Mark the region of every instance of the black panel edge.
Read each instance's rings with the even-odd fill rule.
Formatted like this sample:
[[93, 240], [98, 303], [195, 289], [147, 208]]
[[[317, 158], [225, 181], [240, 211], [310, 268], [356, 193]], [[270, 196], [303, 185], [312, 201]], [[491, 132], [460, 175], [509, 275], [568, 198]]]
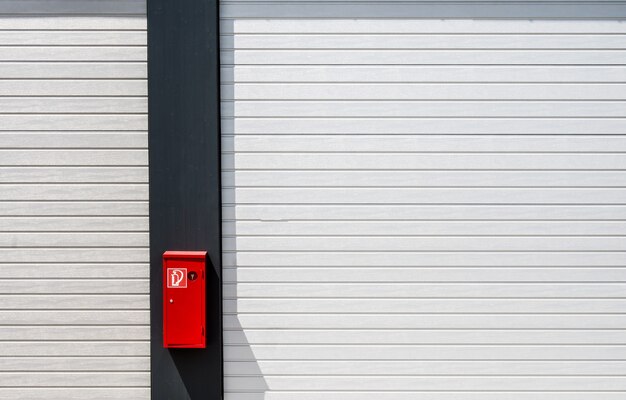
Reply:
[[[150, 230], [151, 400], [171, 400], [198, 399], [215, 400], [223, 398], [223, 356], [221, 282], [222, 255], [221, 248], [221, 211], [219, 33], [218, 0], [147, 0], [148, 33], [149, 148], [150, 210]], [[207, 349], [163, 349], [162, 344], [162, 253], [166, 250], [207, 250]]]

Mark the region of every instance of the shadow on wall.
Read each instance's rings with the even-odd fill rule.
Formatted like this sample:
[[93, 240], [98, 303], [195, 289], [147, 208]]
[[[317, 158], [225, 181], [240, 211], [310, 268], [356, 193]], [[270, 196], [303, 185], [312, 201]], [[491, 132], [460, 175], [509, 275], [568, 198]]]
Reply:
[[[230, 117], [222, 118], [222, 171], [223, 231], [223, 278], [224, 350], [224, 391], [227, 399], [231, 394], [233, 399], [240, 399], [236, 394], [245, 394], [245, 400], [263, 400], [269, 388], [239, 318], [237, 301], [238, 297], [237, 283], [238, 285], [236, 241], [236, 190], [234, 146], [235, 139], [234, 124]], [[222, 94], [221, 92], [223, 115], [234, 116], [234, 92], [235, 68], [231, 64], [221, 67]], [[232, 51], [234, 20], [222, 20], [221, 25], [222, 36], [221, 41], [222, 53]]]

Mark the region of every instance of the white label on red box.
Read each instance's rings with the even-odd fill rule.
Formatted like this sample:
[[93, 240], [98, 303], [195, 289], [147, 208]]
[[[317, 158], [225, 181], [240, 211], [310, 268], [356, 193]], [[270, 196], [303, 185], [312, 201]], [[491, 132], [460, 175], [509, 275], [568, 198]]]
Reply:
[[167, 268], [167, 288], [187, 288], [187, 268]]

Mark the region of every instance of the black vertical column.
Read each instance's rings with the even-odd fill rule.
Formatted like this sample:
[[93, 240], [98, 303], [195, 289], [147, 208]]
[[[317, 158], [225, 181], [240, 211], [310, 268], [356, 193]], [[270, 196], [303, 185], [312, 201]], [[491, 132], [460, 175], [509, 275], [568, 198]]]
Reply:
[[[221, 293], [220, 103], [219, 88], [219, 23], [218, 0], [148, 0], [148, 78], [149, 100], [150, 226], [151, 386], [152, 400], [215, 400], [223, 398]], [[163, 349], [162, 344], [162, 276], [161, 255], [166, 250], [207, 250], [207, 349]]]

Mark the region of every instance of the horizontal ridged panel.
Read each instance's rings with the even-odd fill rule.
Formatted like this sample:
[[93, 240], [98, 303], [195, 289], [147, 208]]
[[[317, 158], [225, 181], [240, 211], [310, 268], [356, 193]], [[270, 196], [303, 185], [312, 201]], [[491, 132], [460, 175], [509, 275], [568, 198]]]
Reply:
[[[451, 39], [458, 50], [468, 49], [472, 50], [479, 49], [546, 49], [561, 50], [573, 48], [606, 49], [623, 50], [623, 37], [615, 34], [609, 35], [596, 34], [578, 35], [560, 35], [556, 34], [546, 35], [535, 34], [529, 35], [503, 35], [499, 34], [487, 35], [460, 34], [439, 36], [435, 35], [399, 35], [395, 34], [379, 35], [362, 34], [358, 35], [321, 35], [311, 34], [307, 35], [255, 34], [245, 34], [241, 33], [233, 37], [223, 37], [222, 42], [222, 49], [248, 50], [253, 49], [304, 49], [308, 50], [341, 48], [346, 50], [361, 49], [400, 49], [404, 50], [439, 49], [444, 45], [447, 49]], [[20, 43], [9, 36], [4, 37], [0, 34], [0, 43]], [[68, 38], [59, 38], [59, 43], [66, 42], [71, 44], [80, 43], [78, 38]], [[106, 43], [113, 40], [114, 35], [110, 34], [99, 39]], [[28, 41], [27, 37], [19, 40]]]
[[[332, 134], [349, 135], [391, 134], [414, 135], [555, 135], [621, 135], [626, 128], [626, 121], [622, 118], [591, 119], [581, 118], [524, 118], [520, 117], [476, 118], [461, 117], [457, 118], [424, 118], [420, 119], [404, 118], [311, 118], [297, 117], [251, 118], [224, 119], [222, 129], [226, 132], [232, 133], [235, 129], [240, 135], [269, 133], [274, 134], [298, 134], [325, 135]], [[18, 116], [8, 121], [18, 122], [23, 117]], [[0, 121], [6, 119], [0, 115]], [[63, 122], [59, 117], [59, 125]], [[75, 117], [77, 122], [82, 120]]]
[[558, 400], [621, 399], [626, 391], [622, 377], [624, 343], [623, 296], [626, 279], [624, 239], [624, 110], [623, 23], [613, 18], [624, 12], [625, 2], [472, 1], [406, 2], [341, 1], [289, 1], [222, 1], [222, 152], [224, 279], [225, 400], [477, 399]]
[[626, 4], [622, 1], [606, 1], [600, 7], [593, 1], [570, 1], [566, 3], [550, 1], [513, 1], [509, 0], [489, 1], [389, 1], [375, 2], [368, 0], [337, 0], [321, 3], [310, 0], [281, 0], [277, 1], [259, 0], [250, 2], [246, 1], [229, 0], [221, 2], [221, 18], [228, 19], [259, 18], [267, 19], [274, 18], [325, 18], [329, 19], [342, 18], [464, 18], [504, 18], [561, 19], [602, 18], [611, 19], [623, 17], [626, 13]]
[[[235, 204], [235, 198], [238, 204], [376, 204], [590, 204], [620, 204], [626, 201], [626, 189], [618, 188], [605, 188], [601, 189], [591, 188], [580, 189], [572, 188], [552, 188], [548, 189], [530, 188], [424, 188], [352, 188], [346, 189], [318, 188], [240, 188], [233, 193], [224, 195], [223, 201], [228, 204]], [[122, 193], [113, 194], [101, 193], [102, 198], [116, 199], [124, 196]], [[69, 192], [59, 193], [59, 197], [83, 196]], [[13, 187], [7, 186], [9, 193]]]
[[92, 248], [29, 248], [27, 252], [23, 249], [1, 248], [0, 253], [3, 261], [9, 263], [57, 263], [61, 262], [70, 263], [88, 263], [92, 262], [103, 263], [144, 263], [148, 262], [148, 248], [109, 248], [96, 247]]
[[47, 201], [43, 202], [31, 201], [22, 201], [20, 202], [4, 202], [0, 208], [0, 215], [5, 216], [67, 216], [71, 217], [76, 216], [109, 216], [113, 217], [124, 216], [129, 216], [142, 217], [147, 221], [148, 205], [148, 201], [112, 201], [108, 202], [100, 201], [93, 201], [82, 203], [63, 201]]
[[348, 100], [391, 100], [395, 101], [426, 100], [432, 101], [473, 100], [517, 100], [521, 99], [546, 100], [623, 100], [626, 87], [622, 84], [537, 84], [521, 83], [516, 85], [495, 83], [491, 84], [455, 84], [441, 85], [412, 83], [414, 84], [383, 84], [379, 83], [361, 84], [348, 83], [344, 84], [313, 83], [303, 84], [256, 84], [238, 83], [234, 85], [225, 85], [222, 89], [224, 98], [238, 100], [301, 100], [305, 101], [310, 99], [343, 101]]
[[555, 236], [600, 235], [604, 236], [615, 235], [624, 235], [626, 231], [626, 223], [621, 221], [597, 222], [593, 221], [577, 222], [544, 222], [540, 221], [492, 222], [477, 221], [451, 222], [421, 222], [417, 225], [411, 221], [377, 222], [354, 221], [350, 223], [340, 222], [304, 221], [300, 222], [292, 221], [288, 222], [270, 221], [261, 222], [257, 221], [242, 221], [236, 223], [235, 230], [238, 236], [268, 236], [311, 235], [312, 230], [324, 231], [326, 235], [347, 236], [451, 236], [457, 235], [478, 236], [492, 235], [519, 236]]
[[[403, 268], [396, 268], [385, 266], [377, 268], [351, 267], [337, 267], [327, 268], [320, 266], [315, 268], [305, 267], [277, 267], [273, 268], [251, 267], [229, 268], [224, 271], [224, 279], [225, 283], [286, 282], [326, 282], [333, 283], [344, 282], [348, 283], [365, 282], [476, 282], [619, 282], [626, 281], [626, 268], [606, 268], [596, 267], [567, 269], [568, 275], [564, 277], [563, 269], [557, 267], [551, 268], [525, 267], [456, 268], [450, 267], [429, 268], [425, 267]], [[585, 308], [582, 304], [573, 302], [578, 306]], [[386, 312], [394, 312], [389, 308], [385, 308]], [[383, 303], [379, 307], [389, 307]], [[374, 310], [377, 306], [367, 307]], [[592, 302], [588, 307], [594, 307]], [[384, 281], [380, 276], [385, 276]]]
[[[508, 154], [493, 154], [489, 153], [475, 154], [441, 153], [434, 154], [424, 153], [398, 153], [394, 154], [378, 153], [373, 154], [369, 153], [353, 154], [349, 152], [329, 154], [323, 153], [301, 154], [295, 153], [272, 153], [224, 155], [222, 162], [224, 167], [233, 163], [237, 165], [237, 170], [356, 170], [391, 170], [403, 172], [409, 170], [575, 170], [623, 170], [626, 165], [626, 161], [621, 153], [591, 154], [587, 153], [567, 154], [558, 153], [528, 154], [524, 153]], [[11, 156], [18, 157], [20, 152], [9, 153], [8, 162]], [[42, 151], [42, 157], [54, 152]]]
[[5, 396], [12, 399], [19, 400], [126, 400], [132, 398], [142, 399], [150, 397], [150, 387], [132, 388], [118, 388], [114, 387], [104, 388], [75, 388], [71, 387], [59, 388], [30, 388], [6, 388], [0, 389], [0, 396]]
[[[276, 135], [270, 134], [259, 134], [257, 135], [224, 136], [222, 142], [222, 149], [225, 155], [232, 153], [294, 152], [301, 153], [313, 152], [340, 153], [429, 153], [445, 152], [468, 153], [494, 152], [517, 153], [521, 152], [532, 153], [550, 152], [555, 153], [606, 153], [626, 151], [626, 138], [618, 135], [601, 136], [597, 135], [546, 135], [542, 136], [520, 135], [474, 135], [470, 136], [456, 135], [396, 135], [392, 134], [368, 135], [366, 141], [356, 135], [324, 134], [317, 135], [295, 134]], [[32, 133], [33, 137], [40, 137], [41, 133]], [[0, 141], [4, 137], [10, 139], [12, 136], [0, 136]]]
[[48, 372], [44, 373], [36, 372], [0, 372], [0, 384], [4, 387], [49, 387], [86, 386], [131, 387], [144, 386], [149, 386], [149, 373], [143, 372], [54, 372]]
[[61, 150], [49, 149], [31, 149], [27, 150], [15, 149], [0, 151], [1, 163], [6, 166], [13, 165], [23, 165], [27, 163], [29, 167], [37, 165], [53, 166], [60, 165], [76, 165], [127, 166], [131, 165], [145, 167], [147, 163], [147, 151], [144, 149], [140, 150], [136, 149], [106, 149], [108, 150], [94, 149], [85, 150], [79, 149], [65, 149]]
[[[570, 65], [574, 64], [591, 65], [623, 65], [626, 61], [626, 51], [622, 50], [472, 50], [465, 51], [451, 50], [306, 50], [237, 50], [232, 53], [223, 53], [221, 59], [223, 64], [250, 65], [300, 65], [304, 64], [311, 65]], [[25, 57], [42, 57], [46, 60], [57, 60], [71, 53], [73, 49], [67, 49], [56, 54], [49, 53], [43, 50], [32, 49]], [[100, 54], [87, 55], [83, 57], [92, 57], [96, 60], [108, 59], [112, 61], [126, 56], [128, 61], [137, 61], [124, 51], [111, 51]], [[0, 60], [12, 61], [15, 56], [8, 51]]]
[[[623, 187], [626, 173], [619, 171], [543, 171], [441, 171], [423, 170], [419, 171], [395, 170], [387, 172], [381, 171], [281, 171], [271, 170], [269, 171], [250, 171], [226, 172], [222, 174], [222, 181], [225, 187], [381, 187], [449, 187], [453, 186], [478, 187]], [[0, 170], [0, 175], [5, 171]]]
[[149, 267], [147, 263], [71, 263], [8, 263], [4, 262], [0, 264], [0, 278], [41, 278], [45, 279], [56, 278], [69, 278], [67, 279], [82, 278], [143, 278], [147, 276]]
[[512, 65], [500, 66], [487, 65], [479, 67], [450, 65], [442, 66], [414, 65], [410, 66], [402, 65], [389, 66], [385, 65], [367, 66], [339, 65], [330, 65], [318, 66], [314, 65], [256, 66], [237, 65], [221, 76], [231, 77], [231, 81], [251, 83], [261, 82], [266, 83], [325, 82], [351, 83], [355, 82], [398, 83], [470, 83], [474, 82], [497, 83], [534, 83], [538, 82], [551, 84], [558, 83], [623, 83], [626, 79], [622, 68], [618, 66], [590, 66], [586, 65], [576, 66], [567, 65], [527, 66]]
[[0, 233], [0, 248], [39, 247], [48, 247], [50, 248], [59, 247], [133, 247], [148, 246], [148, 233], [119, 233], [121, 232], [111, 233], [92, 232], [66, 233], [18, 233], [14, 232], [5, 234]]
[[380, 360], [487, 360], [597, 360], [602, 361], [609, 360], [622, 361], [626, 355], [626, 346], [622, 345], [475, 345], [324, 345], [303, 345], [272, 344], [262, 345], [227, 346], [224, 350], [225, 361], [284, 360], [291, 360], [296, 363], [302, 360], [369, 360], [373, 362]]
[[[50, 46], [114, 46], [145, 46], [147, 39], [146, 32], [142, 30], [124, 31], [118, 31], [108, 30], [103, 32], [78, 30], [74, 31], [4, 31], [0, 30], [0, 46], [21, 46], [26, 45], [41, 46], [45, 45]], [[3, 28], [1, 21], [0, 28]]]
[[[470, 282], [440, 283], [403, 283], [397, 282], [371, 283], [317, 283], [252, 283], [224, 284], [224, 297], [228, 299], [239, 298], [399, 298], [534, 298], [568, 298], [572, 297], [589, 298], [621, 298], [626, 287], [626, 283], [491, 283], [474, 283]], [[316, 323], [309, 315], [309, 323]]]
[[[2, 293], [19, 295], [26, 294], [116, 294], [148, 294], [148, 278], [136, 279], [120, 278], [116, 279], [110, 278], [86, 279], [71, 278], [25, 279], [17, 279], [0, 279], [0, 286]], [[37, 307], [37, 301], [31, 305], [36, 309]]]
[[149, 356], [149, 341], [62, 341], [47, 340], [43, 341], [14, 341], [10, 343], [5, 343], [0, 350], [1, 357], [50, 356], [76, 357], [89, 356], [120, 356], [131, 357], [135, 356], [142, 357]]
[[122, 62], [131, 61], [140, 62], [146, 60], [147, 55], [145, 46], [138, 47], [120, 46], [80, 46], [3, 46], [0, 55], [0, 62], [33, 61], [97, 61]]
[[140, 114], [99, 114], [95, 113], [91, 114], [40, 114], [0, 114], [0, 130], [13, 131], [40, 131], [44, 130], [63, 131], [78, 131], [91, 130], [114, 131], [145, 131], [147, 128], [147, 116]]
[[[288, 375], [299, 375], [303, 374], [320, 375], [381, 375], [446, 375], [462, 373], [470, 364], [462, 361], [405, 361], [378, 361], [374, 363], [365, 361], [303, 361], [290, 367], [288, 372], [281, 370], [290, 362], [286, 361], [264, 361], [259, 363], [260, 368], [269, 375], [283, 374]], [[471, 365], [475, 366], [477, 375], [532, 375], [540, 373], [566, 375], [622, 375], [626, 365], [625, 361], [585, 362], [578, 362], [574, 361], [560, 362], [530, 361], [523, 363], [511, 361], [474, 361]], [[225, 367], [227, 374], [238, 373], [243, 376], [254, 376], [258, 374], [258, 368], [254, 363], [242, 362], [226, 362]]]
[[[538, 220], [553, 221], [599, 220], [606, 221], [626, 219], [626, 206], [620, 205], [582, 205], [576, 206], [558, 205], [391, 205], [270, 205], [225, 205], [222, 210], [227, 219], [254, 220], [274, 222], [287, 220], [306, 221], [326, 220], [331, 221], [362, 221], [366, 220], [379, 221], [409, 221], [413, 220], [428, 221], [436, 220], [443, 221], [467, 220], [484, 221]], [[233, 229], [231, 221], [225, 221], [225, 225]]]
[[52, 324], [71, 325], [77, 324], [84, 325], [104, 325], [133, 324], [144, 325], [149, 324], [149, 312], [146, 310], [138, 311], [134, 310], [130, 311], [117, 310], [113, 311], [106, 310], [88, 311], [77, 311], [73, 310], [63, 311], [57, 310], [53, 312], [47, 311], [35, 311], [31, 309], [27, 313], [21, 310], [17, 311], [4, 311], [0, 312], [0, 316], [4, 324], [9, 325], [48, 325]]
[[311, 390], [316, 389], [323, 385], [329, 390], [347, 390], [380, 391], [390, 390], [403, 391], [413, 391], [418, 390], [427, 392], [432, 390], [467, 391], [503, 390], [517, 391], [521, 390], [536, 391], [551, 391], [566, 386], [573, 390], [590, 391], [610, 390], [616, 391], [625, 389], [625, 384], [623, 379], [619, 377], [463, 377], [390, 377], [386, 376], [374, 377], [370, 376], [366, 377], [278, 377], [270, 376], [262, 378], [238, 377], [226, 378], [225, 385], [243, 390], [263, 390], [266, 384], [279, 390]]
[[145, 0], [112, 0], [94, 1], [72, 0], [0, 0], [0, 215], [0, 341], [0, 398], [23, 399], [149, 399], [149, 308], [146, 43]]
[[37, 218], [12, 216], [14, 217], [0, 217], [0, 230], [5, 232], [10, 231], [22, 232], [27, 231], [39, 232], [52, 231], [56, 232], [61, 231], [93, 231], [97, 232], [118, 231], [148, 231], [148, 217], [121, 216], [117, 217], [89, 217], [77, 216], [63, 217], [55, 216], [47, 217], [41, 216]]
[[[144, 81], [138, 79], [118, 80], [109, 79], [93, 80], [83, 80], [61, 79], [43, 81], [20, 79], [7, 80], [0, 81], [0, 95], [3, 96], [143, 96], [147, 95], [147, 89]], [[139, 103], [143, 103], [146, 99], [140, 99]]]
[[[354, 117], [367, 118], [438, 118], [442, 117], [459, 118], [467, 117], [482, 118], [498, 117], [509, 118], [575, 118], [594, 118], [609, 117], [618, 118], [624, 114], [625, 103], [619, 102], [498, 102], [494, 101], [480, 102], [434, 102], [422, 101], [400, 102], [361, 101], [353, 103], [345, 101], [340, 103], [329, 101], [303, 101], [286, 104], [279, 102], [266, 101], [258, 102], [240, 101], [231, 106], [228, 102], [222, 102], [222, 116], [227, 117], [258, 118], [304, 117], [327, 118], [350, 118]], [[85, 108], [90, 105], [86, 103]]]
[[530, 393], [506, 391], [480, 392], [458, 391], [453, 392], [443, 391], [413, 392], [349, 391], [318, 391], [279, 391], [262, 393], [230, 392], [225, 394], [225, 400], [291, 400], [296, 396], [301, 400], [360, 400], [365, 396], [372, 395], [381, 400], [412, 400], [417, 395], [423, 395], [432, 400], [457, 400], [461, 394], [465, 400], [498, 400], [504, 397], [511, 400], [550, 400], [558, 396], [559, 400], [586, 400], [593, 396], [599, 397], [605, 400], [622, 400], [623, 394], [603, 391], [589, 392], [591, 391], [576, 392], [552, 391], [546, 394], [535, 392]]
[[[298, 314], [262, 314], [254, 315], [240, 314], [236, 317], [227, 315], [223, 318], [225, 329], [236, 329], [241, 325], [252, 329], [374, 329], [384, 326], [392, 326], [398, 329], [573, 329], [583, 326], [589, 329], [626, 329], [626, 317], [618, 315], [535, 315], [531, 314], [515, 315], [500, 314], [496, 315], [491, 315], [456, 313], [441, 315], [434, 313], [419, 313], [392, 315], [386, 315], [372, 313], [365, 315], [335, 314], [327, 314], [319, 313], [313, 318], [307, 314], [302, 315]], [[72, 314], [60, 312], [62, 318], [71, 320]], [[119, 320], [123, 321], [127, 315], [120, 313]], [[93, 322], [86, 322], [97, 324], [98, 318]], [[13, 320], [7, 315], [8, 321]]]
[[[403, 329], [396, 328], [387, 330], [373, 329], [359, 329], [359, 334], [355, 335], [355, 329], [247, 329], [245, 334], [240, 330], [225, 331], [224, 341], [229, 345], [263, 344], [268, 345], [278, 342], [288, 345], [307, 344], [330, 345], [378, 344], [395, 345], [416, 345], [423, 344], [436, 345], [480, 344], [485, 345], [523, 344], [528, 345], [599, 344], [624, 344], [624, 330], [620, 329], [581, 329], [577, 330], [565, 329], [442, 329]], [[347, 364], [330, 360], [321, 364], [325, 366], [317, 369], [309, 363], [309, 368], [303, 368], [299, 365], [287, 370], [271, 369], [262, 371], [271, 375], [296, 375], [310, 373], [314, 375], [334, 375], [331, 371], [335, 370], [340, 375], [382, 375], [387, 374], [396, 375], [411, 374], [411, 368], [404, 372], [400, 362], [377, 362], [367, 367], [358, 363], [352, 371], [345, 368]], [[571, 366], [567, 373], [585, 375], [595, 368], [597, 375], [622, 375], [619, 371], [623, 366], [622, 362], [614, 362], [615, 369], [607, 368], [605, 363], [597, 366], [591, 363], [580, 365], [581, 371]], [[493, 369], [488, 373], [478, 364], [479, 369], [473, 372], [478, 375], [491, 374], [513, 374], [506, 369], [522, 374], [520, 370], [532, 375], [531, 369], [527, 369], [528, 362], [518, 363], [510, 362], [500, 371]], [[474, 365], [466, 363], [461, 370], [458, 366], [447, 371], [451, 374], [464, 374], [463, 370]], [[407, 360], [408, 367], [422, 364], [421, 360]], [[286, 366], [286, 362], [269, 361], [260, 364], [273, 364]], [[384, 364], [395, 364], [395, 368], [388, 371]], [[548, 371], [550, 363], [544, 363], [543, 371]], [[241, 370], [239, 375], [257, 374]], [[446, 361], [439, 361], [432, 364], [443, 366]], [[412, 373], [428, 375], [428, 370]], [[432, 375], [444, 374], [433, 369]], [[564, 374], [564, 371], [553, 370], [552, 373]], [[238, 375], [236, 369], [228, 375]]]
[[69, 357], [5, 357], [0, 362], [0, 370], [5, 371], [17, 370], [26, 371], [39, 371], [43, 370], [58, 371], [75, 371], [80, 370], [97, 371], [101, 370], [108, 371], [112, 370], [129, 371], [149, 371], [149, 359], [138, 357], [129, 358], [125, 357], [84, 357], [79, 360]]
[[144, 183], [148, 178], [148, 169], [145, 167], [136, 167], [138, 168], [126, 167], [121, 168], [115, 167], [100, 167], [94, 168], [80, 167], [56, 168], [51, 171], [49, 167], [33, 167], [29, 168], [17, 167], [0, 167], [0, 174], [6, 183]]
[[22, 97], [0, 97], [0, 106], [3, 114], [62, 114], [66, 113], [75, 114], [91, 114], [95, 113], [108, 114], [131, 114], [146, 113], [147, 109], [147, 100], [145, 97], [139, 98], [125, 97], [115, 98], [108, 97], [104, 98], [82, 97], [61, 98], [59, 97], [31, 97], [26, 98]]
[[44, 0], [2, 0], [0, 3], [0, 13], [5, 14], [14, 15], [12, 16], [35, 14], [58, 14], [62, 15], [81, 14], [90, 14], [94, 15], [103, 14], [145, 14], [145, 0], [102, 0], [94, 1], [72, 0], [56, 0], [52, 1]]
[[[626, 242], [623, 237], [572, 237], [566, 236], [546, 237], [542, 236], [526, 237], [503, 237], [489, 236], [479, 237], [457, 236], [435, 237], [380, 237], [376, 236], [364, 237], [342, 237], [330, 235], [326, 237], [304, 236], [251, 237], [240, 237], [233, 239], [224, 239], [224, 250], [229, 251], [262, 251], [268, 249], [275, 251], [361, 251], [372, 252], [379, 251], [383, 252], [422, 251], [576, 251], [626, 251]], [[45, 240], [45, 236], [40, 239], [36, 237], [16, 238], [16, 246], [36, 246], [41, 239]], [[68, 243], [78, 246], [87, 246], [91, 243], [88, 236], [84, 239], [74, 239], [68, 238]], [[142, 244], [141, 238], [129, 236], [127, 242], [129, 246]], [[0, 235], [0, 247], [4, 243]], [[104, 236], [103, 243], [108, 239]]]
[[274, 266], [306, 266], [315, 267], [322, 266], [335, 267], [354, 266], [358, 267], [381, 266], [413, 267], [428, 266], [434, 267], [445, 266], [483, 267], [503, 266], [510, 267], [537, 266], [560, 267], [600, 266], [623, 267], [626, 262], [626, 252], [567, 252], [563, 251], [543, 252], [465, 252], [458, 251], [444, 252], [420, 252], [418, 248], [411, 252], [310, 252], [279, 252], [266, 249], [266, 251], [254, 252], [225, 252], [225, 267]]
[[69, 80], [80, 79], [145, 79], [147, 76], [147, 64], [145, 61], [141, 62], [71, 62], [68, 60], [53, 62], [47, 62], [43, 60], [35, 60], [31, 62], [21, 60], [12, 62], [4, 61], [0, 63], [0, 72], [2, 77], [6, 79], [65, 79]]
[[[108, 341], [115, 340], [146, 341], [150, 339], [149, 326], [139, 325], [97, 325], [66, 326], [52, 325], [40, 325], [32, 324], [7, 327], [3, 327], [0, 337], [6, 341], [22, 341], [26, 340], [35, 341], [57, 340], [60, 341]], [[89, 370], [89, 367], [77, 361], [75, 363], [75, 370]], [[142, 360], [136, 360], [130, 357], [126, 360], [131, 365]], [[39, 370], [46, 371], [45, 367]]]
[[[115, 30], [133, 30], [142, 31], [147, 28], [147, 23], [145, 15], [116, 14], [114, 18], [106, 14], [97, 15], [99, 13], [76, 15], [65, 13], [61, 15], [55, 15], [53, 19], [48, 15], [43, 14], [19, 15], [5, 13], [0, 15], [0, 30], [16, 30], [23, 31], [28, 35], [38, 34], [30, 31], [69, 30], [69, 31], [76, 30], [85, 31], [100, 30], [104, 31]], [[21, 0], [8, 0], [9, 2], [27, 5], [33, 9], [38, 0], [23, 1]], [[52, 2], [44, 0], [37, 2], [50, 5], [56, 10], [60, 10], [60, 1]], [[133, 2], [142, 3], [141, 1], [135, 0], [131, 1], [117, 0], [116, 3], [120, 6], [126, 6]], [[106, 1], [97, 1], [99, 2], [90, 4], [93, 10], [99, 5], [106, 6]], [[86, 7], [90, 6], [81, 0], [75, 0], [74, 5], [81, 3]], [[6, 0], [1, 3], [4, 8], [8, 3]]]
[[148, 185], [147, 184], [131, 184], [127, 185], [119, 184], [76, 184], [72, 185], [54, 184], [43, 185], [35, 184], [7, 184], [2, 186], [4, 199], [5, 201], [52, 200], [82, 200], [86, 201], [101, 200], [127, 200], [131, 201], [148, 200]]
[[[400, 33], [413, 35], [418, 34], [444, 35], [457, 34], [619, 34], [626, 33], [626, 26], [619, 20], [606, 20], [600, 21], [592, 19], [571, 21], [565, 20], [530, 20], [523, 18], [509, 20], [489, 19], [473, 20], [469, 18], [457, 19], [384, 19], [380, 18], [360, 19], [282, 19], [277, 18], [265, 19], [249, 19], [241, 18], [231, 21], [223, 18], [221, 26], [221, 33], [238, 34], [354, 34], [362, 35], [373, 34], [396, 34]], [[438, 0], [439, 5], [446, 3], [457, 5], [461, 3], [478, 5], [485, 2]], [[490, 3], [490, 8], [510, 2], [520, 4], [520, 0], [499, 0], [496, 4]], [[388, 3], [420, 3], [420, 1], [391, 1]], [[588, 1], [579, 2], [575, 1], [568, 1], [570, 7], [577, 3], [592, 3]], [[331, 0], [337, 4], [350, 4], [343, 0]], [[552, 1], [539, 0], [534, 3], [552, 3]], [[263, 1], [254, 1], [260, 6]], [[613, 3], [624, 3], [624, 1], [613, 1]], [[354, 3], [367, 4], [363, 1]], [[531, 3], [525, 6], [532, 7]]]
[[89, 148], [93, 149], [100, 148], [110, 148], [143, 149], [147, 148], [147, 135], [143, 132], [104, 132], [100, 131], [82, 132], [61, 132], [47, 131], [16, 132], [6, 131], [0, 133], [0, 143], [3, 148], [19, 149], [22, 148], [37, 149], [60, 148], [65, 149], [66, 154], [68, 149], [74, 149]]
[[41, 309], [53, 309], [57, 310], [66, 309], [104, 309], [123, 310], [136, 309], [147, 310], [149, 307], [149, 301], [148, 296], [144, 295], [61, 295], [54, 296], [48, 295], [35, 295], [28, 294], [24, 295], [0, 295], [3, 303], [7, 309], [15, 310], [32, 308]]

